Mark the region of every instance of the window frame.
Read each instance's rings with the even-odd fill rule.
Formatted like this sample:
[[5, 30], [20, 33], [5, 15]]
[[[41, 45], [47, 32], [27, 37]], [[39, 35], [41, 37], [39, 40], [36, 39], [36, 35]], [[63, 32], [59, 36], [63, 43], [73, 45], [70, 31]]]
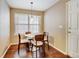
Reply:
[[[27, 25], [28, 27], [27, 31], [30, 31], [30, 26], [34, 26], [32, 25], [36, 26], [35, 25], [38, 27], [38, 30], [36, 31], [40, 32], [40, 24], [41, 16], [35, 15], [32, 16], [40, 17], [38, 23], [39, 21], [39, 24], [30, 24], [30, 17], [29, 16], [31, 15], [27, 14], [26, 14], [28, 18], [28, 24], [16, 24], [15, 21], [13, 22], [15, 23], [14, 26], [16, 27], [18, 25]], [[14, 33], [17, 34], [18, 32], [17, 33], [15, 28], [14, 30]], [[24, 16], [24, 13], [15, 13], [17, 14], [21, 14], [22, 15], [23, 14]], [[21, 32], [20, 31], [20, 33], [21, 33]]]

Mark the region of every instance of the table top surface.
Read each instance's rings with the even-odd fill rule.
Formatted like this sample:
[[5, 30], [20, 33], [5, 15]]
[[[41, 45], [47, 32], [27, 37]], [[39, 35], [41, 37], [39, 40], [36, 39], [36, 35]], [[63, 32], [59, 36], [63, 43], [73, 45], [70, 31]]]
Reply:
[[26, 34], [23, 36], [27, 37], [28, 40], [30, 40], [34, 39], [35, 35], [33, 34]]

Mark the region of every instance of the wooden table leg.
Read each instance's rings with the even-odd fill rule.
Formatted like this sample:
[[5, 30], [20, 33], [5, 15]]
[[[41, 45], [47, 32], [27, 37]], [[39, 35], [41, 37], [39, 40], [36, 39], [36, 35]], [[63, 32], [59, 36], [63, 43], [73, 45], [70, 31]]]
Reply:
[[27, 43], [27, 50], [29, 53], [30, 46], [29, 48], [29, 43]]

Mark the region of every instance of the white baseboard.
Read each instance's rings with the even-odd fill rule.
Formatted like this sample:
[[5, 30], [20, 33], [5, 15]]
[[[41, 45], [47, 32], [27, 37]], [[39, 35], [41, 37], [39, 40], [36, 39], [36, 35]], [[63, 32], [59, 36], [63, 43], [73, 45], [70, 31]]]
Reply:
[[10, 47], [11, 45], [15, 45], [19, 43], [12, 43], [10, 44], [9, 45], [3, 54], [0, 58], [3, 58]]
[[62, 50], [59, 49], [54, 46], [50, 43], [49, 44], [49, 45], [57, 50], [65, 55], [67, 55], [67, 53], [62, 51]]
[[11, 44], [9, 44], [9, 45], [1, 57], [2, 59], [4, 57], [9, 48], [10, 48]]

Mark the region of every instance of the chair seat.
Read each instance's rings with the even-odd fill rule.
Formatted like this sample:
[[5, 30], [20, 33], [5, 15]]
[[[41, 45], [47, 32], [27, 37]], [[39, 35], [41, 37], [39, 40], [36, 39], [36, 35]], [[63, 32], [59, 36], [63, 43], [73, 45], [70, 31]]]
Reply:
[[21, 43], [25, 43], [30, 41], [27, 39], [21, 39]]
[[43, 42], [39, 41], [37, 41], [37, 45], [36, 45], [36, 41], [32, 41], [32, 44], [36, 46], [39, 46], [43, 45]]

